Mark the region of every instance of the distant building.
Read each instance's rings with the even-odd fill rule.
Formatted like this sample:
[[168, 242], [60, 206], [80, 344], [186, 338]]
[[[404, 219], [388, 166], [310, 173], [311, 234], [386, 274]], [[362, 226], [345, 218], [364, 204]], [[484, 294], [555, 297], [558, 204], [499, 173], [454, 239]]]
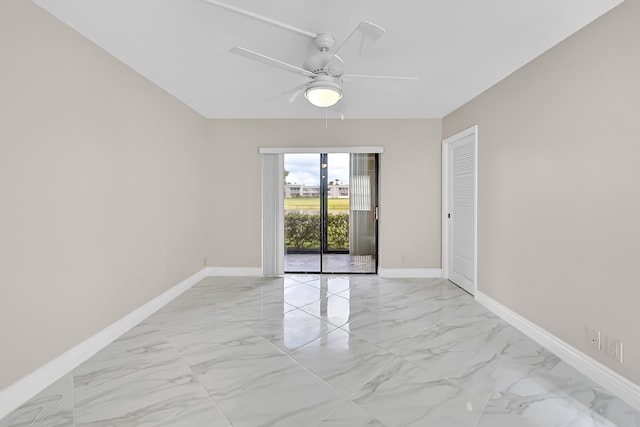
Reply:
[[337, 184], [339, 185], [328, 185], [328, 197], [331, 198], [349, 198], [349, 185], [343, 185]]
[[[309, 197], [316, 198], [320, 196], [320, 186], [316, 185], [285, 184], [285, 198]], [[337, 185], [333, 184], [328, 186], [328, 198], [349, 198], [349, 185], [343, 185], [341, 184]]]

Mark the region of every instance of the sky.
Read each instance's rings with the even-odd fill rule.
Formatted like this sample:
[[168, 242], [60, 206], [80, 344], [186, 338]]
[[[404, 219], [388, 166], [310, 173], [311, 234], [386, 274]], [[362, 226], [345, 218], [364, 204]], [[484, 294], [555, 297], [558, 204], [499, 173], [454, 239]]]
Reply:
[[[319, 185], [320, 179], [320, 155], [316, 153], [314, 154], [285, 154], [284, 158], [285, 170], [290, 171], [285, 181], [292, 184]], [[334, 181], [339, 180], [340, 183], [348, 184], [349, 180], [349, 159], [350, 157], [348, 153], [328, 153], [328, 181]]]

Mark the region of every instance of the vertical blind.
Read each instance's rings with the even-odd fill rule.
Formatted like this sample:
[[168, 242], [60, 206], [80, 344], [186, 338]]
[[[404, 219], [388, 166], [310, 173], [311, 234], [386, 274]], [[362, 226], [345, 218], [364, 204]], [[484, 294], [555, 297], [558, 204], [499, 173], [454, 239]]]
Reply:
[[262, 154], [262, 169], [263, 195], [262, 200], [263, 248], [262, 252], [263, 276], [268, 277], [280, 276], [284, 274], [284, 200], [284, 154]]
[[370, 176], [366, 175], [353, 175], [351, 178], [351, 191], [353, 195], [351, 202], [351, 211], [371, 211], [371, 193]]

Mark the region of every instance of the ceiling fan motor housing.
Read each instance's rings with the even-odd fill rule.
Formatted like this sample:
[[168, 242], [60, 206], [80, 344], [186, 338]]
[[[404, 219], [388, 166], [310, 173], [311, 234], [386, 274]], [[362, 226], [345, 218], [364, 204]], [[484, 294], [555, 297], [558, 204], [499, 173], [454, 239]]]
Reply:
[[315, 74], [327, 74], [336, 77], [342, 75], [344, 72], [344, 62], [339, 57], [327, 52], [319, 52], [308, 57], [303, 64], [303, 68]]
[[327, 51], [333, 47], [335, 40], [332, 34], [328, 33], [318, 33], [314, 39], [314, 43], [319, 50], [323, 51]]

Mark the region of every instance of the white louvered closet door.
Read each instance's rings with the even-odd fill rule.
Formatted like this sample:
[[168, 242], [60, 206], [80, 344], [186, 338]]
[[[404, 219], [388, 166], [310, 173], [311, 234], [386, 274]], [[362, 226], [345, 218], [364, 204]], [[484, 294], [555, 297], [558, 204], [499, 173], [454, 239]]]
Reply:
[[450, 215], [449, 222], [449, 279], [473, 295], [475, 289], [475, 277], [476, 247], [475, 243], [476, 235], [476, 164], [475, 141], [474, 135], [470, 135], [449, 144], [449, 211]]

